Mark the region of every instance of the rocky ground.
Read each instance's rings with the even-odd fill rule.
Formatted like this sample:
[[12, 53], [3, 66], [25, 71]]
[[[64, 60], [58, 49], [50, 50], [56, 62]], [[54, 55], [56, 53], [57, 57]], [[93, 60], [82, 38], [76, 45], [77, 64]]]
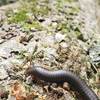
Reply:
[[[35, 0], [28, 2], [28, 0], [22, 1], [9, 5], [0, 7], [0, 12], [0, 88], [0, 92], [1, 100], [48, 100], [77, 100], [76, 93], [66, 82], [60, 85], [43, 82], [39, 80], [34, 80], [32, 81], [31, 77], [25, 77], [25, 71], [31, 64], [43, 66], [45, 68], [51, 70], [56, 70], [60, 69], [69, 70], [77, 74], [86, 81], [86, 82], [93, 90], [99, 97], [100, 95], [100, 39], [100, 35], [97, 29], [97, 20], [95, 14], [95, 0], [53, 0]], [[89, 8], [93, 8], [92, 10]]]

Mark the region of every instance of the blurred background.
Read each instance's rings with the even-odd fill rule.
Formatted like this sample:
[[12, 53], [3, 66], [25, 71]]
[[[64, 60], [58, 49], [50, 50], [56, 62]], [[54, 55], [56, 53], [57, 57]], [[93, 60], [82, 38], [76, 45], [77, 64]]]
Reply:
[[0, 6], [5, 5], [11, 3], [13, 3], [19, 0], [0, 0]]

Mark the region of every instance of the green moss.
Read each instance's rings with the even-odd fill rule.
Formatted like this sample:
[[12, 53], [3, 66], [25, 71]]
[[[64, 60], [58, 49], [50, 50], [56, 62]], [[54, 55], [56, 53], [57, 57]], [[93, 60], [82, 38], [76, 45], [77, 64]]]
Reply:
[[69, 8], [67, 11], [66, 9], [66, 13], [71, 14], [71, 15], [78, 14], [80, 10], [80, 8], [78, 7], [73, 7]]
[[[61, 32], [66, 33], [70, 32], [69, 33], [73, 31], [75, 31], [75, 34], [78, 35], [80, 34], [80, 32], [73, 29], [73, 24], [72, 26], [73, 18], [71, 19], [70, 20], [70, 16], [77, 16], [78, 11], [79, 13], [79, 8], [80, 7], [71, 5], [71, 1], [72, 3], [78, 1], [76, 0], [56, 0], [56, 4], [55, 6], [57, 7], [56, 11], [57, 15], [58, 15], [63, 12], [64, 17], [65, 16], [67, 20], [66, 21], [65, 23], [63, 20], [57, 25], [57, 27], [48, 26], [48, 28], [44, 28], [38, 20], [37, 21], [38, 16], [48, 17], [48, 14], [50, 14], [52, 8], [50, 8], [50, 5], [49, 0], [21, 0], [21, 8], [16, 12], [12, 12], [10, 17], [8, 18], [8, 22], [10, 23], [14, 23], [18, 24], [17, 23], [22, 25], [23, 29], [28, 30], [30, 30], [32, 28], [40, 30], [45, 29], [49, 30], [47, 29], [51, 29], [51, 31], [54, 27], [56, 30], [56, 27], [58, 31], [63, 31]], [[31, 19], [30, 17], [31, 15], [32, 19], [32, 20], [29, 19]], [[29, 21], [32, 23], [28, 23], [28, 21]], [[67, 5], [68, 2], [68, 7], [66, 7]], [[68, 16], [69, 19], [67, 19], [67, 16]], [[28, 15], [29, 12], [30, 16]], [[76, 24], [75, 22], [75, 24], [74, 27]], [[60, 12], [61, 10], [62, 12]], [[33, 18], [34, 17], [36, 18]]]
[[75, 2], [79, 0], [65, 0], [63, 1], [70, 2]]
[[57, 29], [58, 30], [60, 30], [64, 33], [70, 32], [70, 28], [68, 27], [68, 23], [66, 22], [67, 23], [63, 22], [65, 23], [59, 23]]
[[15, 13], [13, 11], [11, 15], [8, 19], [8, 22], [11, 23], [21, 24], [22, 27], [26, 30], [30, 30], [31, 28], [35, 28], [40, 30], [44, 27], [41, 26], [41, 22], [40, 24], [37, 20], [33, 20], [32, 18], [31, 22], [32, 20], [31, 24], [26, 21], [30, 20], [30, 16], [27, 15], [28, 11], [28, 9], [22, 8], [20, 9]]
[[17, 12], [12, 14], [10, 18], [8, 19], [9, 23], [20, 23], [27, 20], [28, 16], [26, 15], [27, 13], [28, 12], [24, 10], [20, 10]]
[[73, 2], [71, 3], [79, 1], [77, 0], [56, 0], [57, 2], [61, 2], [68, 3], [66, 2], [70, 3]]
[[[75, 14], [79, 12], [80, 11], [79, 6], [74, 5], [76, 6], [73, 5], [72, 7], [71, 3], [73, 3], [77, 1], [78, 0], [58, 0], [56, 6], [56, 7], [59, 13], [60, 11], [65, 13], [66, 14]], [[68, 7], [66, 9], [65, 4], [67, 6], [68, 3]], [[69, 6], [70, 3], [71, 6]]]
[[33, 21], [32, 24], [25, 23], [22, 25], [25, 30], [30, 30], [32, 28], [39, 29], [37, 30], [42, 30], [43, 28], [39, 22], [37, 21]]
[[[20, 23], [25, 22], [28, 18], [27, 13], [29, 13], [29, 12], [36, 16], [41, 15], [41, 16], [48, 15], [49, 11], [50, 11], [50, 7], [48, 6], [48, 2], [45, 0], [45, 3], [44, 1], [43, 5], [38, 4], [38, 1], [36, 0], [24, 0], [26, 1], [22, 1], [21, 4], [21, 8], [17, 10], [19, 11], [17, 12], [13, 12], [9, 15], [12, 16], [8, 18], [9, 23]], [[35, 24], [36, 27], [37, 25], [37, 23], [33, 23]]]
[[[48, 15], [50, 10], [51, 9], [47, 6], [49, 5], [40, 5], [42, 6], [37, 5], [33, 5], [31, 9], [33, 14], [37, 16], [38, 15], [45, 16], [43, 15]], [[35, 6], [35, 7], [34, 8], [34, 6]]]

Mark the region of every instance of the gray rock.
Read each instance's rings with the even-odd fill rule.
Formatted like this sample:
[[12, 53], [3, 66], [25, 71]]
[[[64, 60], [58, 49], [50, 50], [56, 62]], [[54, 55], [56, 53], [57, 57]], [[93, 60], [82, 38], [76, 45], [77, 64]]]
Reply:
[[69, 45], [65, 42], [61, 42], [60, 45], [62, 48], [67, 48], [68, 46]]
[[53, 59], [55, 55], [56, 56], [57, 55], [56, 50], [57, 49], [51, 48], [46, 48], [45, 51], [45, 57], [49, 58], [52, 62]]
[[0, 80], [6, 79], [8, 76], [7, 72], [6, 71], [2, 65], [0, 65]]
[[25, 50], [24, 44], [23, 46], [21, 43], [17, 42], [15, 38], [13, 38], [13, 39], [6, 42], [0, 45], [0, 49], [1, 47], [0, 52], [0, 56], [8, 58], [10, 56], [10, 52], [13, 51], [21, 51]]
[[46, 18], [44, 22], [42, 22], [42, 24], [45, 28], [46, 27], [51, 24], [51, 19], [47, 18], [47, 20]]
[[90, 57], [93, 62], [99, 62], [100, 64], [100, 45], [96, 45], [96, 46], [90, 48], [89, 53]]
[[5, 24], [2, 26], [2, 30], [6, 31], [7, 33], [9, 31], [10, 27], [10, 26]]
[[53, 46], [55, 42], [54, 36], [52, 35], [53, 36], [49, 35], [51, 36], [47, 36], [43, 38], [42, 37], [42, 41], [43, 45], [48, 46]]
[[64, 35], [60, 33], [56, 33], [55, 36], [55, 38], [56, 42], [60, 42], [65, 39], [65, 35]]

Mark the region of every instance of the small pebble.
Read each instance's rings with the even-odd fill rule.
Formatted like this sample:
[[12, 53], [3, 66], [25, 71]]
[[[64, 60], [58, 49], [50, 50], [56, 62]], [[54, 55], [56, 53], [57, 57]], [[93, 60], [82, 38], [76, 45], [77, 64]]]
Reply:
[[58, 33], [55, 35], [55, 40], [58, 42], [60, 42], [65, 39], [65, 35]]
[[70, 90], [69, 85], [67, 82], [64, 82], [63, 87], [65, 90]]

